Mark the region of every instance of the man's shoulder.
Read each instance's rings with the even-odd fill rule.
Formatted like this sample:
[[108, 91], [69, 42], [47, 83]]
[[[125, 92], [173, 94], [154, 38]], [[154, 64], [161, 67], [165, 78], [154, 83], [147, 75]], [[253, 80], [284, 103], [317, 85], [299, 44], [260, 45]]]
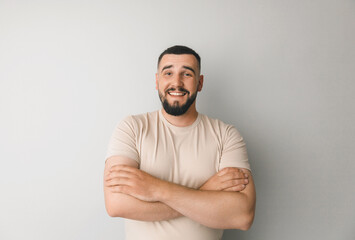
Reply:
[[224, 139], [229, 137], [234, 136], [238, 138], [242, 138], [241, 134], [233, 124], [227, 123], [219, 119], [207, 116], [208, 115], [201, 114], [202, 123], [204, 124], [203, 128], [208, 128], [214, 132], [219, 136]]
[[206, 124], [206, 123], [216, 128], [221, 128], [225, 129], [231, 127], [233, 127], [233, 125], [227, 123], [217, 118], [211, 117], [200, 113], [201, 117], [203, 123]]
[[226, 143], [233, 139], [239, 142], [243, 140], [243, 137], [234, 125], [227, 123], [219, 119], [206, 116], [207, 115], [202, 115], [201, 118], [204, 125], [205, 130], [206, 128], [210, 130], [224, 143]]
[[148, 112], [139, 114], [129, 115], [123, 118], [120, 122], [120, 124], [127, 124], [135, 126], [143, 126], [152, 122], [156, 121], [158, 118], [159, 111], [154, 111], [152, 112]]

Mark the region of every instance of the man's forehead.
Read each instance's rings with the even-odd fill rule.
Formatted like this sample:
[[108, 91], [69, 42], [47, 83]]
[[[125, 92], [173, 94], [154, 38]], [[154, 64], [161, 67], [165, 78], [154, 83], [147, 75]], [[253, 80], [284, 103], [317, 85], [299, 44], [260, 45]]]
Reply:
[[159, 64], [159, 69], [169, 65], [172, 65], [172, 67], [176, 67], [189, 66], [196, 69], [197, 71], [198, 67], [198, 63], [197, 60], [194, 55], [190, 54], [167, 54], [163, 56]]

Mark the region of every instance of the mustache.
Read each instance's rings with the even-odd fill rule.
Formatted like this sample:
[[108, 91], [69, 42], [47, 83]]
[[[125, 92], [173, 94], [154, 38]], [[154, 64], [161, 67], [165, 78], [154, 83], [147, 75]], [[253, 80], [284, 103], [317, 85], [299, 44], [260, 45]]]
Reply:
[[189, 94], [191, 93], [187, 90], [181, 87], [178, 88], [170, 88], [165, 91], [165, 93], [168, 93], [170, 91], [174, 91], [179, 90], [177, 91], [183, 92]]

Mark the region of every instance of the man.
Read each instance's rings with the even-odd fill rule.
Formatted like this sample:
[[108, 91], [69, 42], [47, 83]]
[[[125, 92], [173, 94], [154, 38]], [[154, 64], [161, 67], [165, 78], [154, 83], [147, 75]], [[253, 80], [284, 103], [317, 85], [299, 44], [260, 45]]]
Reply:
[[144, 239], [214, 240], [221, 239], [224, 229], [231, 228], [245, 230], [249, 229], [253, 221], [255, 208], [255, 190], [244, 142], [237, 130], [232, 126], [198, 113], [196, 109], [196, 96], [203, 86], [203, 77], [200, 73], [200, 56], [193, 50], [184, 46], [174, 46], [164, 51], [159, 57], [156, 78], [156, 85], [163, 107], [160, 111], [127, 117], [117, 125], [111, 139], [106, 159], [104, 183], [105, 201], [107, 211], [110, 216], [126, 218], [126, 238], [135, 240]]

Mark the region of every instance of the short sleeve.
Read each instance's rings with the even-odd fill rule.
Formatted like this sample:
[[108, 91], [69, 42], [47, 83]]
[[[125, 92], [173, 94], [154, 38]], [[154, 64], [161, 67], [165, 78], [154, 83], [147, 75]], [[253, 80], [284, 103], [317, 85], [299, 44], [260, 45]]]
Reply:
[[109, 143], [107, 152], [105, 160], [112, 156], [123, 156], [131, 158], [139, 163], [139, 156], [136, 145], [136, 135], [134, 119], [131, 117], [127, 117], [123, 120], [117, 124], [111, 137]]
[[225, 133], [222, 150], [222, 157], [221, 155], [219, 170], [220, 170], [226, 167], [232, 167], [245, 168], [249, 170], [251, 170], [250, 165], [248, 159], [247, 149], [242, 137], [235, 127], [228, 125]]

